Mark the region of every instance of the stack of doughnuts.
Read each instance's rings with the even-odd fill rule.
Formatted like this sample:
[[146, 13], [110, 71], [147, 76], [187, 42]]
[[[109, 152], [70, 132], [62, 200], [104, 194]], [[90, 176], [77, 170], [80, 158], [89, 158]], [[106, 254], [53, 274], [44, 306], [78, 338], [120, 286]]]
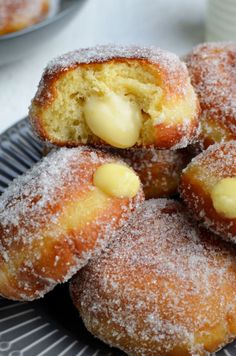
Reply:
[[184, 58], [186, 64], [172, 53], [156, 48], [101, 46], [71, 52], [50, 62], [44, 72], [30, 108], [30, 120], [33, 130], [50, 149], [48, 155], [27, 173], [13, 182], [0, 198], [0, 295], [15, 300], [33, 300], [43, 296], [59, 283], [72, 279], [70, 285], [71, 298], [87, 329], [95, 336], [108, 344], [119, 348], [129, 355], [142, 356], [202, 356], [218, 350], [236, 338], [236, 143], [236, 99], [236, 47], [234, 43], [211, 44], [200, 45]]
[[30, 109], [30, 116], [32, 124], [37, 134], [44, 140], [59, 146], [73, 147], [80, 145], [92, 145], [104, 149], [116, 148], [116, 153], [121, 155], [135, 170], [142, 161], [142, 168], [137, 169], [143, 184], [145, 193], [148, 198], [157, 197], [167, 197], [176, 193], [180, 174], [190, 156], [187, 151], [183, 153], [177, 150], [184, 148], [189, 144], [195, 142], [199, 132], [199, 103], [190, 81], [186, 67], [176, 55], [156, 48], [150, 48], [106, 46], [100, 46], [96, 48], [87, 48], [64, 55], [51, 62], [45, 70], [38, 89]]

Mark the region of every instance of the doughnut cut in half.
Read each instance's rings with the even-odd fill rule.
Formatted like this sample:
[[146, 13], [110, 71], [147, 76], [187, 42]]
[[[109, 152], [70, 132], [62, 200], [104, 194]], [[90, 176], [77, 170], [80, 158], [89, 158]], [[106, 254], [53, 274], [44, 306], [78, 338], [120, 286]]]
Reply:
[[194, 140], [198, 132], [199, 122], [198, 123], [199, 106], [197, 98], [190, 81], [186, 67], [176, 55], [156, 48], [101, 46], [93, 48], [87, 48], [66, 54], [52, 61], [45, 70], [30, 109], [30, 116], [33, 127], [41, 138], [60, 146], [75, 146], [87, 144], [102, 146], [111, 146], [119, 148], [127, 148], [135, 146], [154, 146], [161, 149], [183, 147]]

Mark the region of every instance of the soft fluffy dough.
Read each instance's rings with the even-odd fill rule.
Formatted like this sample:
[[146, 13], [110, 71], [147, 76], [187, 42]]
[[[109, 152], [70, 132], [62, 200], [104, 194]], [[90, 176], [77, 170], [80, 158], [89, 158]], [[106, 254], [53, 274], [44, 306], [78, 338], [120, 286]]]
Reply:
[[112, 146], [120, 148], [127, 148], [135, 146], [154, 146], [158, 148], [177, 148], [184, 147], [196, 138], [199, 125], [198, 119], [199, 109], [198, 101], [190, 81], [186, 67], [176, 55], [160, 49], [154, 48], [103, 46], [99, 46], [95, 48], [88, 48], [69, 53], [53, 60], [47, 67], [40, 82], [39, 87], [31, 106], [30, 113], [32, 125], [40, 137], [57, 145], [75, 146], [85, 144]]

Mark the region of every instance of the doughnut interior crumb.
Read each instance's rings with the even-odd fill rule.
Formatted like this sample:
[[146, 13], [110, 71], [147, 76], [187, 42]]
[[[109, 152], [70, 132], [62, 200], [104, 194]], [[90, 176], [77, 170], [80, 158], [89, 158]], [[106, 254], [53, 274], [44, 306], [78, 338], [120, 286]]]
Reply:
[[157, 85], [155, 75], [150, 71], [144, 71], [141, 65], [137, 63], [131, 66], [127, 63], [111, 63], [107, 64], [100, 64], [96, 65], [96, 70], [90, 66], [80, 67], [67, 73], [59, 79], [56, 86], [57, 90], [57, 97], [50, 108], [45, 114], [44, 119], [47, 129], [50, 132], [60, 140], [79, 141], [85, 144], [92, 133], [85, 121], [83, 110], [83, 106], [85, 102], [85, 98], [93, 95], [100, 96], [106, 95], [112, 92], [125, 97], [129, 100], [136, 103], [144, 114], [142, 115], [144, 126], [140, 135], [147, 137], [152, 134], [152, 120], [160, 115], [160, 104], [163, 93], [161, 88]]
[[[170, 95], [169, 102], [166, 98], [164, 86], [157, 74], [157, 68], [151, 64], [145, 64], [141, 61], [131, 59], [123, 61], [113, 60], [103, 63], [96, 63], [92, 65], [86, 63], [64, 73], [58, 77], [55, 84], [54, 93], [55, 97], [46, 108], [42, 106], [40, 114], [42, 120], [43, 126], [50, 137], [54, 137], [59, 142], [72, 142], [85, 144], [88, 142], [96, 142], [101, 140], [92, 133], [86, 122], [84, 112], [84, 108], [87, 98], [94, 97], [104, 97], [110, 95], [115, 94], [135, 105], [141, 113], [142, 123], [137, 144], [148, 144], [153, 142], [155, 133], [154, 126], [165, 121], [165, 125], [176, 123], [182, 123], [185, 119], [187, 123], [193, 116], [196, 106], [196, 98], [191, 86], [186, 87], [186, 97], [176, 89], [176, 96]], [[174, 82], [172, 86], [177, 86]]]

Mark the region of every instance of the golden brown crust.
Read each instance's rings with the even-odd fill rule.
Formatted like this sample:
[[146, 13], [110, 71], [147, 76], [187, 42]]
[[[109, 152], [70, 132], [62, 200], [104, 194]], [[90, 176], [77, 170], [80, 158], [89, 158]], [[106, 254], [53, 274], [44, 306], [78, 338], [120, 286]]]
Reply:
[[206, 151], [194, 158], [184, 171], [181, 178], [179, 190], [184, 201], [190, 210], [195, 216], [200, 221], [210, 229], [225, 239], [230, 239], [231, 241], [236, 242], [236, 219], [231, 219], [221, 216], [214, 208], [211, 196], [211, 192], [214, 185], [222, 179], [236, 176], [236, 142], [234, 141], [212, 145]]
[[201, 138], [205, 148], [214, 143], [236, 139], [236, 91], [235, 87], [236, 75], [235, 71], [236, 59], [236, 43], [205, 43], [194, 48], [192, 52], [187, 55], [185, 59], [191, 78], [192, 83], [198, 95], [202, 112], [202, 118], [201, 116], [202, 126]]
[[89, 331], [104, 341], [125, 351], [128, 355], [143, 356], [193, 356], [208, 355], [222, 347], [236, 336], [236, 292], [233, 286], [236, 281], [236, 267], [235, 250], [232, 245], [222, 242], [209, 232], [198, 227], [186, 213], [184, 207], [177, 202], [163, 199], [146, 201], [132, 217], [127, 226], [121, 230], [107, 248], [74, 277], [71, 284], [71, 293], [72, 299]]
[[[188, 73], [184, 64], [174, 54], [155, 48], [100, 46], [94, 48], [86, 48], [66, 54], [52, 61], [45, 70], [41, 79], [38, 90], [32, 102], [30, 110], [30, 117], [32, 125], [38, 135], [44, 140], [49, 141], [56, 145], [71, 147], [78, 146], [78, 142], [72, 140], [68, 141], [59, 140], [55, 137], [51, 136], [44, 125], [43, 116], [43, 111], [49, 107], [55, 100], [57, 96], [56, 84], [65, 74], [78, 68], [84, 67], [99, 68], [101, 65], [115, 63], [125, 63], [129, 65], [141, 64], [143, 68], [156, 76], [156, 83], [160, 86], [163, 91], [163, 104], [168, 108], [173, 107], [186, 98], [189, 94], [193, 97], [192, 87], [190, 85]], [[153, 127], [153, 138], [144, 144], [137, 144], [136, 146], [156, 147], [160, 149], [177, 148], [185, 147], [190, 142], [195, 140], [198, 133], [200, 108], [196, 96], [192, 105], [194, 112], [192, 117], [181, 119], [178, 123], [162, 122], [156, 123]], [[90, 144], [100, 146], [109, 146], [108, 144], [97, 137], [92, 137], [86, 144]], [[80, 141], [79, 145], [83, 145], [84, 143]]]
[[7, 298], [18, 300], [31, 300], [42, 296], [57, 284], [66, 281], [80, 268], [87, 263], [89, 258], [103, 248], [116, 229], [125, 222], [129, 215], [143, 199], [141, 190], [134, 199], [109, 197], [94, 187], [93, 182], [93, 175], [97, 168], [104, 163], [118, 161], [114, 157], [106, 153], [86, 148], [78, 149], [61, 149], [52, 153], [25, 175], [17, 179], [0, 198], [0, 294]]
[[0, 4], [0, 35], [2, 35], [21, 30], [34, 24], [39, 22], [45, 18], [49, 11], [49, 0], [13, 0], [15, 1], [9, 0], [3, 0]]
[[134, 169], [139, 176], [142, 183], [145, 196], [146, 199], [157, 198], [170, 197], [178, 193], [177, 192], [180, 176], [183, 170], [191, 159], [192, 155], [186, 149], [178, 150], [166, 150], [144, 149], [131, 149], [127, 150], [115, 150], [111, 151], [122, 157], [122, 159]]

